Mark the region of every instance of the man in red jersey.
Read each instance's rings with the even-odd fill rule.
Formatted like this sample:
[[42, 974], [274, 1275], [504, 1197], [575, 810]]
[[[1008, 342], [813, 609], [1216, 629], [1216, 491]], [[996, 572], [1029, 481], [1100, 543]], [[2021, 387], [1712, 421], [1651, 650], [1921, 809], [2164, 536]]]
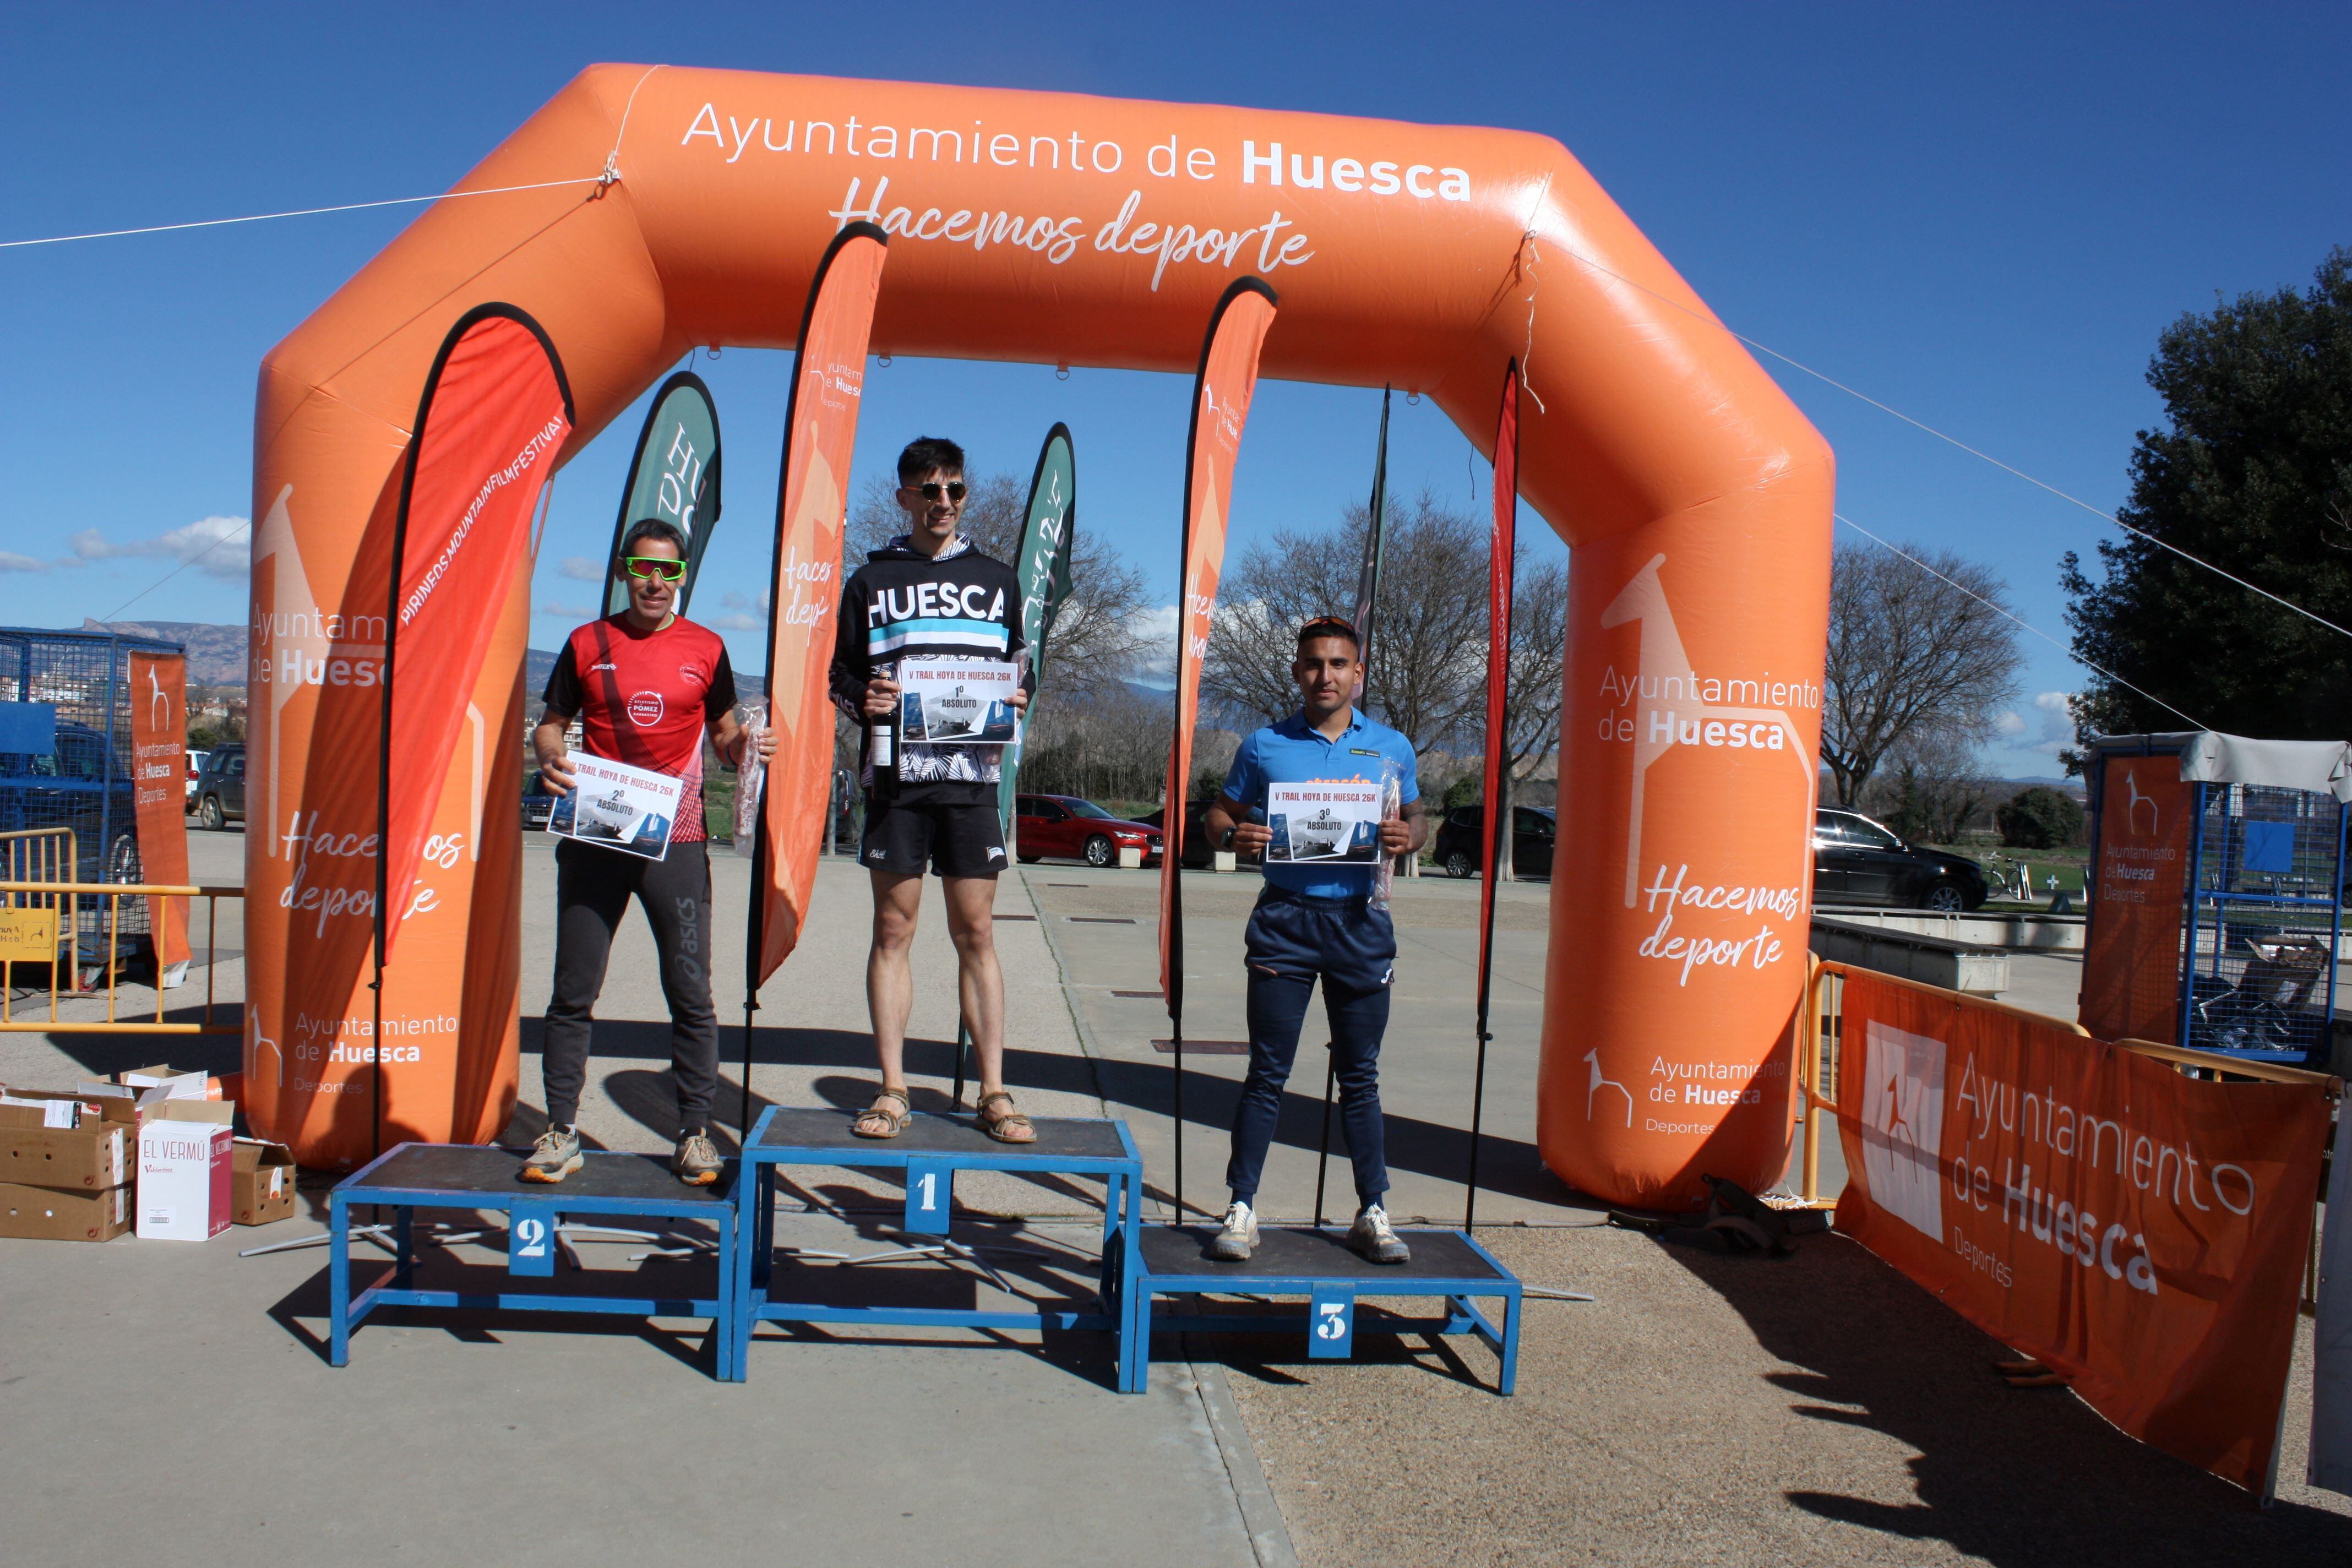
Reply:
[[[718, 1034], [709, 974], [710, 879], [701, 805], [702, 742], [706, 732], [720, 755], [740, 764], [750, 737], [736, 717], [736, 687], [724, 643], [715, 633], [675, 615], [674, 603], [686, 571], [683, 538], [669, 523], [646, 519], [630, 527], [621, 552], [628, 608], [571, 633], [550, 676], [532, 743], [541, 776], [558, 796], [571, 792], [575, 777], [566, 764], [566, 731], [576, 715], [588, 753], [677, 776], [682, 784], [678, 813], [665, 858], [653, 860], [568, 839], [558, 845], [558, 921], [554, 973], [542, 1038], [542, 1071], [550, 1125], [520, 1173], [524, 1181], [556, 1184], [583, 1164], [575, 1121], [591, 1043], [593, 1005], [601, 990], [613, 936], [633, 894], [644, 910], [657, 943], [661, 983], [672, 1018], [672, 1052], [680, 1123], [672, 1170], [688, 1185], [715, 1183], [722, 1165], [706, 1129], [718, 1076]], [[758, 744], [763, 760], [773, 752], [772, 731], [762, 730]]]

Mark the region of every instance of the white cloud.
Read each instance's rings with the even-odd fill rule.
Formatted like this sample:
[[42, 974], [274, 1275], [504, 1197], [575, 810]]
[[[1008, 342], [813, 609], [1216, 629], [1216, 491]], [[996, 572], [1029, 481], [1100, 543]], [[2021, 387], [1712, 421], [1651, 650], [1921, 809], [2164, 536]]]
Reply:
[[1141, 645], [1134, 660], [1133, 679], [1144, 685], [1166, 685], [1172, 682], [1178, 626], [1178, 607], [1171, 604], [1136, 611], [1126, 623], [1129, 633]]
[[249, 521], [245, 517], [215, 515], [172, 530], [154, 539], [118, 544], [107, 540], [96, 527], [73, 535], [70, 543], [75, 558], [84, 561], [140, 557], [167, 557], [184, 566], [196, 563], [205, 575], [228, 580], [243, 580], [250, 574]]
[[768, 630], [768, 617], [771, 597], [769, 591], [763, 591], [755, 596], [735, 592], [724, 594], [720, 602], [730, 613], [703, 618], [703, 624], [721, 631], [764, 632]]
[[562, 575], [572, 580], [601, 583], [606, 578], [606, 566], [601, 562], [580, 556], [569, 556], [561, 561], [559, 569]]
[[2033, 700], [2031, 717], [2014, 710], [2003, 711], [1994, 721], [2002, 744], [2011, 751], [2027, 752], [2055, 757], [2060, 751], [2073, 746], [2077, 737], [2070, 703], [2073, 695], [2060, 690], [2039, 693]]
[[572, 605], [549, 602], [539, 605], [537, 613], [542, 616], [583, 622], [593, 615], [593, 609], [584, 605]]
[[0, 551], [0, 573], [41, 573], [49, 569], [49, 563], [11, 552]]

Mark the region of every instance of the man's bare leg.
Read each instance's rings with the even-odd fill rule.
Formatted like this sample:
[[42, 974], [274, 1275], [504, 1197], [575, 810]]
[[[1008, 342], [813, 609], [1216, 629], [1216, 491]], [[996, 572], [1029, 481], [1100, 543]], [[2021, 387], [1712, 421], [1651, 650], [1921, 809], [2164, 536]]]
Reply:
[[961, 1014], [971, 1035], [979, 1067], [982, 1096], [1003, 1089], [1003, 989], [1001, 971], [993, 945], [992, 909], [996, 878], [943, 878], [950, 933], [958, 952]]
[[875, 869], [870, 872], [874, 903], [873, 932], [866, 972], [866, 987], [874, 1040], [885, 1090], [905, 1094], [904, 1042], [912, 1003], [911, 945], [918, 921], [922, 877]]
[[992, 937], [992, 909], [996, 878], [943, 878], [950, 931], [958, 952], [960, 996], [963, 1018], [971, 1033], [980, 1072], [980, 1101], [984, 1105], [989, 1095], [1003, 1091], [1003, 984]]

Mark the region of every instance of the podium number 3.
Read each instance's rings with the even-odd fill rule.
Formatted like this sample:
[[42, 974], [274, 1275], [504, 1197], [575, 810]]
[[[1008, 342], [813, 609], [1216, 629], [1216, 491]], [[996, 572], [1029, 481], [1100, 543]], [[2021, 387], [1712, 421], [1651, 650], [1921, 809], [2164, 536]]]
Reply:
[[515, 1220], [513, 1228], [516, 1256], [522, 1258], [538, 1258], [546, 1256], [548, 1226], [544, 1219], [534, 1216], [520, 1216]]
[[937, 1177], [935, 1173], [926, 1173], [919, 1178], [917, 1184], [920, 1194], [919, 1207], [925, 1211], [933, 1210], [936, 1206], [936, 1188]]
[[1345, 1337], [1349, 1330], [1344, 1317], [1345, 1303], [1334, 1301], [1318, 1302], [1318, 1319], [1314, 1331], [1318, 1338], [1328, 1341], [1335, 1341]]

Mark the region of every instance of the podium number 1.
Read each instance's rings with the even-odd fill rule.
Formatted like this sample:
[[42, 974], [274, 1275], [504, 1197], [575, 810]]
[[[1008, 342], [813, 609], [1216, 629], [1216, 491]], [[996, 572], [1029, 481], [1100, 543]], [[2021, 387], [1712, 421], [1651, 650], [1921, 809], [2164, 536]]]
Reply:
[[950, 1229], [950, 1214], [953, 1200], [952, 1168], [928, 1162], [910, 1162], [907, 1173], [905, 1228], [917, 1235], [947, 1235]]

